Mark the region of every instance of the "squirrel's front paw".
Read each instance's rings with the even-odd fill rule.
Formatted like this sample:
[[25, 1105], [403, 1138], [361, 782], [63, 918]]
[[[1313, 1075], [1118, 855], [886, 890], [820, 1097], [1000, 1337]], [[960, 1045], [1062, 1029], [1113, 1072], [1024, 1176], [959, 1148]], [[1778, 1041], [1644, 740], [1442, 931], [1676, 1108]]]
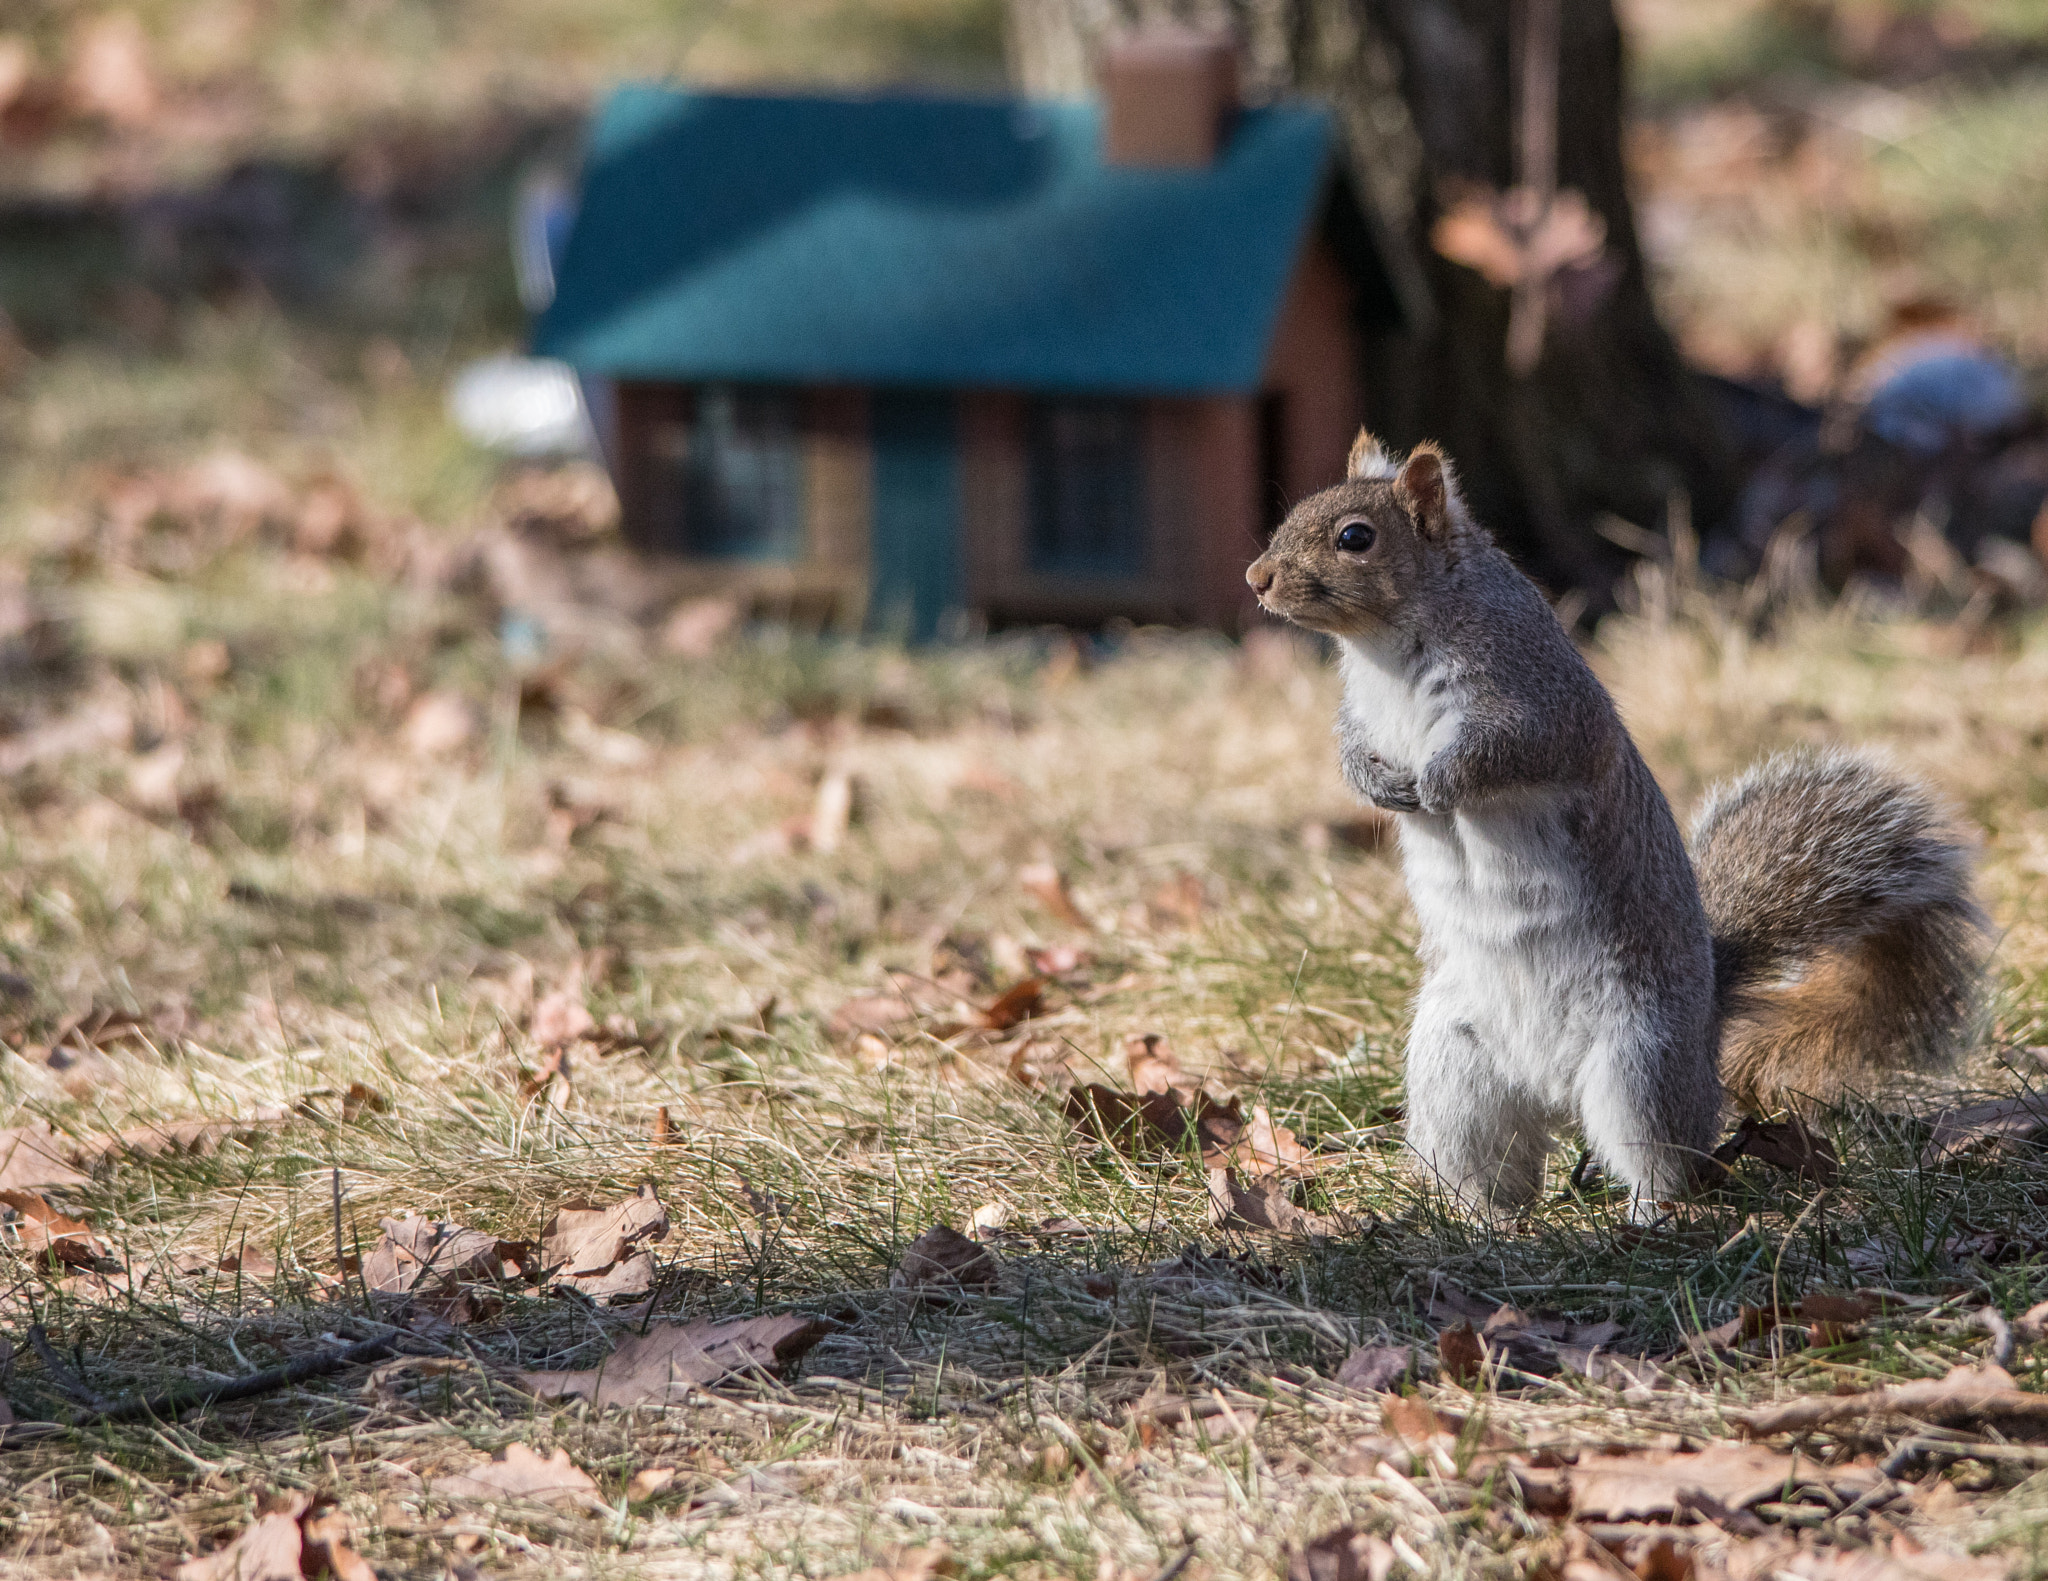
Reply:
[[1415, 775], [1390, 767], [1376, 754], [1372, 754], [1367, 762], [1366, 795], [1376, 807], [1393, 812], [1415, 813], [1423, 809]]

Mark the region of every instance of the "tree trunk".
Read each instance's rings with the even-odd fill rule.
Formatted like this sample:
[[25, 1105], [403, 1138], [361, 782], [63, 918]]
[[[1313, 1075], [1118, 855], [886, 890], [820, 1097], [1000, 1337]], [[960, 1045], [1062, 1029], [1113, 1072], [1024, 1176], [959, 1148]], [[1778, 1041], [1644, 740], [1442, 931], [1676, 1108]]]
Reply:
[[[1628, 558], [1599, 532], [1604, 515], [1665, 532], [1674, 503], [1704, 525], [1718, 522], [1734, 503], [1735, 463], [1707, 394], [1688, 374], [1653, 310], [1621, 154], [1624, 47], [1611, 0], [1010, 0], [1012, 69], [1026, 92], [1071, 96], [1092, 91], [1092, 61], [1109, 32], [1155, 16], [1232, 26], [1243, 44], [1247, 96], [1309, 93], [1335, 105], [1344, 128], [1353, 177], [1406, 313], [1407, 328], [1375, 349], [1366, 377], [1372, 423], [1396, 444], [1434, 437], [1451, 453], [1476, 513], [1540, 580], [1585, 590], [1596, 610], [1606, 605]], [[1507, 290], [1431, 248], [1432, 227], [1464, 192], [1502, 193], [1513, 187], [1578, 190], [1605, 225], [1605, 251], [1589, 266]], [[1510, 316], [1533, 307], [1519, 360], [1508, 355]]]

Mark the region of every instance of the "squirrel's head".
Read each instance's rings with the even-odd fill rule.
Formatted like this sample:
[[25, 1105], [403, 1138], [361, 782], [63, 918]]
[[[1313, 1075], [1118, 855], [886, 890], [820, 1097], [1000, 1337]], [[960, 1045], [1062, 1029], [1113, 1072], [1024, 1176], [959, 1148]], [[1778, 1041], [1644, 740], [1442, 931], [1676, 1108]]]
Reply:
[[1334, 635], [1365, 635], [1393, 624], [1429, 571], [1455, 556], [1454, 537], [1465, 524], [1465, 514], [1448, 461], [1433, 443], [1421, 443], [1398, 466], [1363, 428], [1349, 455], [1346, 480], [1299, 503], [1278, 527], [1267, 550], [1247, 569], [1246, 578], [1265, 608], [1301, 626]]

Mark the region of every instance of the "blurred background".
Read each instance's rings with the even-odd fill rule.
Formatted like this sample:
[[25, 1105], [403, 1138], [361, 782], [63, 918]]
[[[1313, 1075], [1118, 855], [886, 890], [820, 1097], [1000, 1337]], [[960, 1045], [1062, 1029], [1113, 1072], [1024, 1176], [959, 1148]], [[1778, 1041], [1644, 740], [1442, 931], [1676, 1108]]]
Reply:
[[[57, 593], [123, 566], [165, 586], [321, 591], [341, 580], [485, 590], [492, 627], [514, 660], [553, 641], [539, 604], [586, 603], [690, 650], [749, 614], [874, 628], [884, 540], [848, 550], [853, 588], [718, 571], [719, 548], [628, 498], [627, 539], [664, 552], [650, 570], [593, 570], [619, 543], [616, 367], [582, 368], [583, 388], [524, 358], [571, 241], [591, 118], [620, 82], [777, 94], [1089, 98], [1118, 39], [1172, 22], [1230, 42], [1234, 80], [1216, 170], [1234, 161], [1234, 106], [1297, 105], [1331, 109], [1334, 168], [1366, 264], [1350, 268], [1355, 407], [1398, 444], [1437, 436], [1461, 462], [1480, 513], [1572, 611], [1592, 618], [1624, 601], [1637, 561], [1695, 554], [1726, 578], [1791, 575], [1989, 614], [2038, 602], [2048, 459], [2037, 418], [2048, 339], [2048, 9], [2042, 0], [1365, 0], [1329, 7], [1260, 0], [1150, 7], [1126, 0], [606, 0], [571, 7], [532, 0], [166, 0], [130, 5], [13, 0], [0, 27], [0, 561], [0, 628], [20, 671], [97, 619], [115, 650], [195, 631], [186, 594], [68, 602]], [[1222, 530], [1206, 592], [1168, 597], [1111, 564], [1053, 596], [983, 595], [972, 560], [988, 511], [967, 481], [954, 583], [901, 591], [916, 634], [1063, 619], [1091, 629], [1117, 618], [1237, 626], [1247, 614], [1230, 581], [1289, 498], [1336, 476], [1334, 445], [1303, 430], [1287, 467], [1260, 466], [1252, 530]], [[675, 388], [677, 463], [759, 503], [774, 420], [683, 369]], [[1116, 422], [1085, 404], [1044, 417], [1080, 471], [1017, 488], [1065, 488], [1079, 547], [1110, 555]], [[681, 139], [682, 194], [639, 198], [646, 213], [771, 181], [772, 149]], [[1031, 557], [1064, 530], [1033, 504]], [[967, 334], [1001, 337], [999, 290]], [[276, 573], [235, 584], [253, 553]], [[887, 471], [878, 439], [853, 462]], [[814, 446], [807, 489], [829, 487]], [[1244, 425], [1281, 421], [1247, 404]]]

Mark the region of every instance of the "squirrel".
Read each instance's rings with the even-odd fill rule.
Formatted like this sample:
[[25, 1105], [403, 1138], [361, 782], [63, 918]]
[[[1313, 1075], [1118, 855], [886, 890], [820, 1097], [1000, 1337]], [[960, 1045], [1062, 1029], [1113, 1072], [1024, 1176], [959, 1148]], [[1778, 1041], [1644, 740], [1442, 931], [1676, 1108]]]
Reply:
[[1934, 1071], [1953, 1058], [1973, 1026], [1984, 969], [1985, 921], [1972, 895], [1969, 853], [1931, 796], [1872, 756], [1839, 750], [1779, 754], [1708, 794], [1688, 843], [1609, 696], [1544, 598], [1472, 516], [1442, 450], [1424, 442], [1398, 465], [1362, 430], [1342, 481], [1291, 510], [1246, 576], [1265, 609], [1335, 640], [1345, 690], [1338, 727], [1343, 775], [1363, 798], [1393, 814], [1425, 967], [1406, 1052], [1407, 1141], [1427, 1169], [1469, 1206], [1513, 1210], [1536, 1196], [1556, 1128], [1574, 1121], [1604, 1170], [1630, 1187], [1638, 1217], [1710, 1180], [1726, 1094], [1756, 1112], [1834, 1102], [1899, 1070]]

